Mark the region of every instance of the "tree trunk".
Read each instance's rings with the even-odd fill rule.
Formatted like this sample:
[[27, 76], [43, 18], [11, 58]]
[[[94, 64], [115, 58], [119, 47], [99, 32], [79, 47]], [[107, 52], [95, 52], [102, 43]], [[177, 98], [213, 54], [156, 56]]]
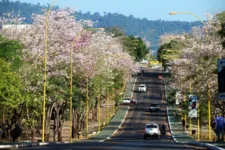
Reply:
[[94, 112], [93, 114], [93, 118], [96, 122], [97, 120], [97, 106], [93, 108]]
[[26, 127], [25, 132], [25, 139], [27, 140], [29, 136], [28, 137], [28, 132]]
[[54, 123], [53, 134], [53, 138], [54, 142], [56, 142], [58, 138], [59, 124], [59, 113], [60, 107], [59, 109], [59, 104], [56, 104], [52, 113], [54, 116]]
[[55, 108], [55, 115], [56, 113], [55, 120], [55, 140], [56, 138], [58, 141], [59, 136], [58, 138], [59, 130], [59, 126], [60, 118], [59, 114], [60, 108], [58, 107], [60, 107], [58, 103], [57, 108]]
[[46, 120], [46, 122], [45, 127], [46, 131], [45, 135], [46, 133], [46, 141], [49, 142], [50, 136], [50, 124], [52, 112], [55, 105], [55, 103], [53, 103], [52, 106], [47, 109]]
[[36, 130], [35, 129], [31, 129], [32, 142], [36, 142], [35, 139], [35, 135], [36, 131], [35, 133]]
[[11, 129], [9, 129], [7, 130], [8, 140], [10, 142], [12, 142], [11, 135]]
[[59, 131], [58, 134], [58, 142], [62, 142], [63, 140], [62, 135], [62, 131]]
[[60, 118], [61, 118], [59, 122], [59, 126], [58, 135], [58, 142], [62, 142], [63, 140], [62, 135], [63, 125], [65, 121], [64, 117], [61, 115], [60, 114]]
[[57, 130], [56, 126], [57, 122], [56, 124], [56, 119], [54, 119], [53, 132], [53, 140], [55, 143], [56, 139], [56, 130]]
[[77, 133], [78, 128], [77, 124], [78, 120], [77, 121], [78, 118], [77, 111], [73, 109], [73, 119], [72, 132], [72, 138], [77, 138], [77, 137], [78, 131]]

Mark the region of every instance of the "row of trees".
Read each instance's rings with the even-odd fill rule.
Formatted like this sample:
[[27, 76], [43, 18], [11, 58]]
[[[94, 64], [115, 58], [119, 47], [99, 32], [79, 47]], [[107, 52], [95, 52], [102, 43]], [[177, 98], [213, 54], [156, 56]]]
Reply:
[[[164, 68], [171, 68], [171, 79], [170, 85], [175, 89], [173, 90], [182, 92], [183, 97], [191, 92], [198, 95], [201, 104], [200, 107], [200, 118], [203, 123], [207, 118], [208, 98], [212, 103], [211, 109], [213, 116], [218, 112], [222, 112], [223, 115], [225, 106], [223, 101], [218, 100], [218, 94], [217, 71], [217, 58], [224, 58], [225, 55], [224, 50], [224, 34], [225, 12], [222, 12], [214, 16], [209, 16], [208, 21], [203, 28], [193, 28], [191, 34], [180, 35], [180, 38], [177, 38], [165, 43], [159, 48], [157, 56], [159, 61], [163, 63]], [[183, 102], [182, 105], [186, 111], [186, 102]], [[184, 114], [188, 112], [183, 111]], [[164, 36], [162, 39], [166, 39]]]
[[[9, 19], [12, 21], [10, 26], [5, 26], [1, 32], [0, 41], [0, 102], [2, 109], [0, 112], [1, 119], [0, 124], [6, 138], [10, 138], [11, 131], [17, 124], [23, 127], [28, 128], [32, 131], [33, 139], [37, 130], [40, 130], [42, 116], [44, 60], [44, 50], [47, 48], [47, 67], [46, 112], [46, 118], [45, 127], [47, 140], [49, 140], [50, 132], [50, 121], [54, 119], [54, 135], [53, 137], [55, 141], [62, 141], [62, 131], [63, 123], [68, 119], [69, 115], [70, 65], [70, 55], [72, 51], [72, 62], [73, 66], [72, 70], [73, 78], [72, 82], [73, 88], [72, 95], [73, 107], [73, 135], [75, 135], [84, 128], [85, 119], [89, 118], [86, 113], [91, 111], [97, 113], [97, 105], [105, 99], [109, 95], [121, 92], [124, 87], [130, 73], [138, 71], [138, 66], [134, 60], [142, 59], [147, 50], [142, 40], [134, 37], [114, 36], [114, 34], [100, 30], [87, 27], [92, 22], [82, 21], [76, 21], [72, 10], [62, 10], [58, 11], [52, 11], [49, 16], [48, 23], [48, 37], [46, 34], [46, 15], [33, 15], [33, 20], [32, 24], [20, 24], [20, 19]], [[142, 53], [132, 57], [129, 53], [135, 53], [133, 49], [131, 52], [129, 45], [133, 45], [132, 42], [123, 44], [126, 38], [136, 40], [136, 48]], [[46, 48], [45, 40], [48, 39], [48, 44]], [[10, 21], [3, 18], [2, 21]], [[85, 108], [88, 103], [88, 110]]]

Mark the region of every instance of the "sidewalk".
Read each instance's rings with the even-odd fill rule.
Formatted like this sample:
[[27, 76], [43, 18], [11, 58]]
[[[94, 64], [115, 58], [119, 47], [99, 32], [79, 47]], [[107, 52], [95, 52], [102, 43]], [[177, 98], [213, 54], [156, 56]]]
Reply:
[[[128, 112], [129, 107], [127, 106], [123, 107], [119, 107], [117, 111], [112, 119], [109, 124], [100, 131], [100, 133], [94, 136], [87, 140], [92, 141], [96, 141], [103, 142], [108, 139], [114, 134], [115, 134], [122, 124]], [[136, 79], [131, 77], [129, 83], [128, 82], [125, 91], [123, 95], [123, 97], [133, 97], [133, 90]]]
[[189, 130], [184, 131], [183, 128], [181, 120], [181, 116], [178, 114], [177, 113], [176, 118], [175, 122], [174, 119], [173, 112], [176, 111], [176, 107], [174, 108], [170, 106], [168, 106], [168, 119], [170, 126], [172, 136], [174, 141], [182, 143], [193, 142], [196, 140], [194, 139], [188, 135]]

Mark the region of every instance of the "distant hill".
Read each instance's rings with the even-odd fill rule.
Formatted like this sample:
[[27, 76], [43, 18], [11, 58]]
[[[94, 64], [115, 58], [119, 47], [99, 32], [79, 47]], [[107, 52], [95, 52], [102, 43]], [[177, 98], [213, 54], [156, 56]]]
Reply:
[[[152, 43], [152, 45], [151, 49], [156, 50], [158, 47], [159, 39], [160, 35], [167, 33], [176, 34], [186, 33], [190, 32], [191, 28], [194, 26], [202, 26], [201, 22], [196, 21], [196, 22], [171, 21], [157, 20], [147, 20], [146, 18], [140, 19], [135, 17], [131, 15], [129, 16], [125, 16], [121, 14], [115, 13], [106, 13], [102, 16], [97, 12], [92, 14], [89, 12], [81, 13], [83, 12], [76, 12], [75, 14], [78, 20], [91, 20], [95, 22], [96, 22], [95, 27], [103, 27], [103, 28], [116, 26], [122, 29], [123, 29], [124, 33], [128, 35], [133, 35], [145, 38]], [[32, 13], [41, 14], [43, 9], [47, 9], [50, 5], [44, 6], [43, 6], [38, 3], [39, 4], [22, 3], [18, 1], [16, 2], [12, 2], [8, 0], [0, 0], [0, 17], [5, 13], [13, 11], [16, 15], [19, 11], [21, 16], [26, 18], [25, 23], [31, 23], [32, 21], [31, 17]], [[58, 5], [53, 9], [59, 9]]]

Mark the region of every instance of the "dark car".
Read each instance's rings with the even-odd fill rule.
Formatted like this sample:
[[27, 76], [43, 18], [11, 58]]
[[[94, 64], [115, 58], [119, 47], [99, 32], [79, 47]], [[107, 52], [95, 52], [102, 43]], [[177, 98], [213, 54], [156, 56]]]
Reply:
[[158, 104], [151, 104], [149, 107], [149, 111], [151, 112], [155, 111], [159, 111], [160, 109], [160, 105]]
[[139, 103], [138, 102], [138, 100], [134, 99], [131, 100], [131, 105]]

